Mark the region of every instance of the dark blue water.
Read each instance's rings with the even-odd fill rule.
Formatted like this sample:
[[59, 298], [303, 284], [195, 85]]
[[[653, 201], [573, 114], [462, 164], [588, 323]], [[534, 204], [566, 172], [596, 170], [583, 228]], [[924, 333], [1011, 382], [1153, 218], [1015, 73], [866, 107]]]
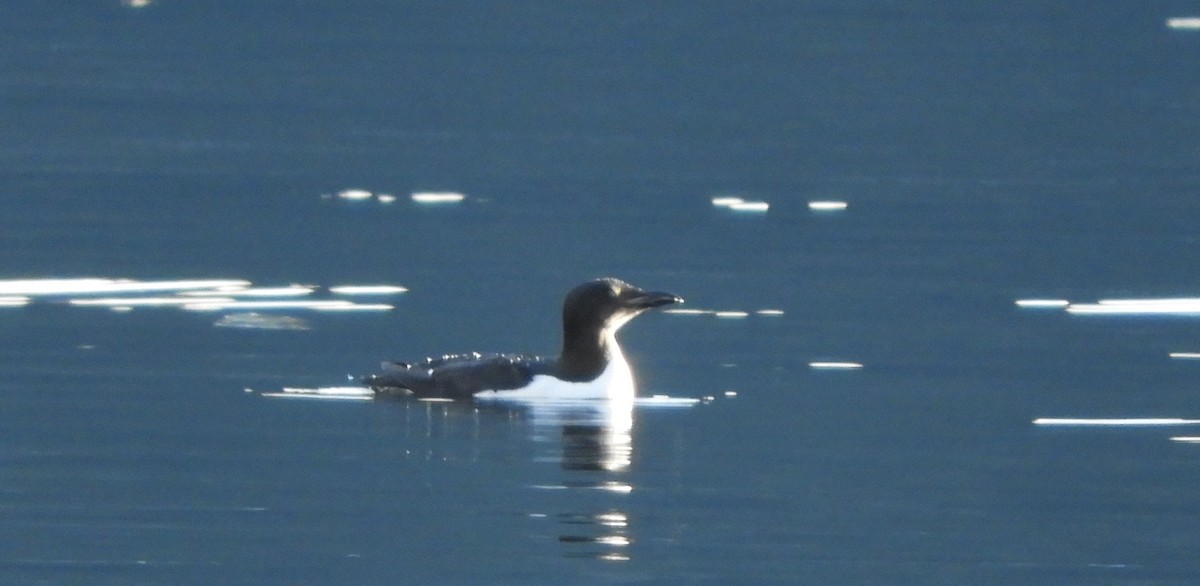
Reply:
[[[1180, 298], [1200, 294], [1200, 31], [1167, 24], [1197, 9], [1179, 2], [1024, 3], [564, 3], [210, 2], [111, 2], [66, 7], [41, 1], [10, 5], [0, 24], [0, 280], [90, 277], [145, 280], [245, 279], [257, 286], [313, 285], [322, 300], [336, 284], [403, 284], [409, 292], [382, 298], [392, 311], [266, 310], [305, 329], [213, 327], [228, 311], [70, 306], [71, 295], [38, 296], [0, 311], [0, 581], [7, 583], [454, 583], [1191, 584], [1200, 579], [1195, 553], [1200, 465], [1195, 426], [1042, 426], [1034, 418], [1194, 418], [1200, 363], [1169, 356], [1200, 350], [1195, 312], [1129, 317], [1017, 308], [1016, 299]], [[635, 407], [628, 436], [602, 419], [581, 424], [530, 410], [421, 402], [290, 399], [263, 396], [283, 388], [340, 386], [386, 359], [471, 350], [555, 352], [561, 295], [576, 282], [605, 274], [683, 295], [695, 309], [748, 312], [744, 317], [660, 314], [639, 318], [621, 333], [643, 395], [709, 398], [692, 407]], [[733, 213], [710, 202], [726, 194], [769, 203], [767, 213]], [[457, 204], [417, 205], [411, 192], [462, 192]], [[337, 198], [350, 187], [397, 196], [392, 203]], [[858, 370], [813, 370], [815, 361], [855, 361]], [[847, 201], [843, 212], [810, 211], [811, 200]]]

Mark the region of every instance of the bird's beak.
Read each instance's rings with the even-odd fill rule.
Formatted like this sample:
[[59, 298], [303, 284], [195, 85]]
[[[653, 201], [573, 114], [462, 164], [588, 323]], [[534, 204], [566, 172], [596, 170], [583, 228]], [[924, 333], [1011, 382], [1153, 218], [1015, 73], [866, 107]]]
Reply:
[[630, 290], [622, 294], [622, 302], [629, 307], [637, 309], [648, 309], [676, 303], [682, 303], [685, 301], [681, 297], [672, 293], [656, 291]]

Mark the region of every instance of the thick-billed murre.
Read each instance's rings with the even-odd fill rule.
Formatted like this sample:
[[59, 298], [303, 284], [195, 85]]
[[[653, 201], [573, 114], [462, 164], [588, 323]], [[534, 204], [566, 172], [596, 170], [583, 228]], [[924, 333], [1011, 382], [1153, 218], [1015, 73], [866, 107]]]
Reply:
[[382, 372], [365, 378], [363, 383], [377, 393], [428, 398], [497, 400], [514, 399], [632, 399], [635, 391], [632, 374], [615, 337], [617, 330], [632, 318], [649, 309], [683, 301], [680, 297], [671, 293], [646, 291], [615, 278], [603, 278], [586, 282], [574, 288], [566, 295], [563, 306], [563, 335], [561, 352], [557, 359], [515, 354], [458, 354], [426, 359], [417, 363], [383, 362]]

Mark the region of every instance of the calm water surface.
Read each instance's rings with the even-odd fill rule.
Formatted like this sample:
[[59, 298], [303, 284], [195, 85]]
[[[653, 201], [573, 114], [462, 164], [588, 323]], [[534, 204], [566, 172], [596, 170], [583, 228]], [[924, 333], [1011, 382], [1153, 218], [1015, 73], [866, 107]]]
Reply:
[[[388, 2], [230, 4], [110, 1], [77, 8], [25, 2], [0, 21], [0, 205], [0, 581], [7, 583], [456, 583], [1191, 584], [1200, 578], [1194, 553], [1200, 461], [1195, 426], [1033, 425], [1034, 418], [1194, 418], [1200, 362], [1170, 356], [1200, 351], [1195, 308], [1168, 314], [1094, 315], [1015, 306], [1020, 299], [1190, 298], [1200, 293], [1196, 222], [1200, 214], [1200, 32], [1168, 19], [1194, 16], [1188, 3], [1092, 3], [1064, 9], [1033, 3], [634, 3], [399, 6]], [[270, 397], [285, 388], [343, 387], [384, 360], [460, 351], [556, 352], [560, 296], [576, 282], [605, 274], [680, 294], [702, 315], [659, 313], [640, 318], [621, 333], [643, 395], [701, 399], [696, 405], [500, 408], [444, 403]], [[123, 309], [69, 303], [108, 295], [4, 293], [13, 280], [85, 277], [150, 280], [240, 279], [261, 287], [314, 286], [303, 299], [391, 305], [388, 310], [189, 310], [177, 305]], [[404, 285], [406, 293], [346, 297], [328, 289], [341, 284]], [[720, 195], [768, 203], [767, 212], [735, 212], [711, 204]], [[463, 193], [459, 203], [420, 205], [412, 192]], [[812, 200], [846, 201], [844, 211], [811, 211]], [[862, 368], [821, 370], [810, 362], [854, 362]], [[349, 188], [376, 194], [360, 202], [337, 196]]]

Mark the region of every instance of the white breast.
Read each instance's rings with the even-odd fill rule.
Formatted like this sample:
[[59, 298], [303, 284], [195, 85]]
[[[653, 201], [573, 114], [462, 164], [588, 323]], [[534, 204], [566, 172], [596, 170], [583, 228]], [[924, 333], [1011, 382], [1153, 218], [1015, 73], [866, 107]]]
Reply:
[[635, 395], [635, 386], [631, 371], [614, 339], [610, 344], [612, 355], [606, 368], [595, 380], [586, 382], [574, 382], [564, 381], [548, 375], [535, 375], [528, 385], [519, 389], [495, 391], [489, 390], [476, 393], [475, 398], [481, 400], [509, 400], [526, 401], [549, 400], [613, 400], [632, 401]]

